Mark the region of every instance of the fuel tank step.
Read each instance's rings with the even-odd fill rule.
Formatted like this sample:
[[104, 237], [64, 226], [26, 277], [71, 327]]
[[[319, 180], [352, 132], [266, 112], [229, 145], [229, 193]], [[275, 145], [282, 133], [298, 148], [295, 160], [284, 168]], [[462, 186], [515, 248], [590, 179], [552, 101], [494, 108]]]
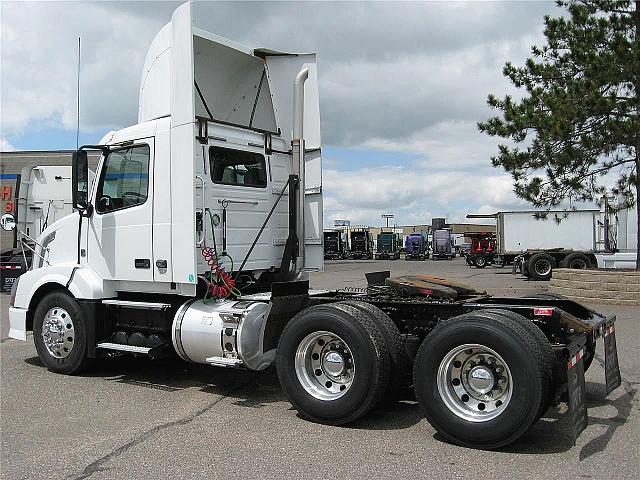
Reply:
[[214, 356], [206, 358], [207, 364], [224, 367], [235, 367], [242, 366], [243, 364], [242, 360], [238, 359], [222, 357]]

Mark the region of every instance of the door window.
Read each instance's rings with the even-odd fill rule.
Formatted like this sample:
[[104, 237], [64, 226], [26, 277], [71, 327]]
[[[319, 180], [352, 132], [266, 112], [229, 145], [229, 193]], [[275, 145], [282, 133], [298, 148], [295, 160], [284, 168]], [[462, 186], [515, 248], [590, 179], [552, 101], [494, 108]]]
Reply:
[[226, 185], [233, 185], [264, 188], [267, 184], [267, 179], [264, 155], [257, 153], [212, 146], [209, 150], [211, 178], [213, 182]]
[[148, 145], [139, 145], [111, 151], [105, 159], [101, 177], [96, 194], [96, 212], [101, 213], [106, 213], [143, 204], [147, 200], [148, 192], [150, 150]]

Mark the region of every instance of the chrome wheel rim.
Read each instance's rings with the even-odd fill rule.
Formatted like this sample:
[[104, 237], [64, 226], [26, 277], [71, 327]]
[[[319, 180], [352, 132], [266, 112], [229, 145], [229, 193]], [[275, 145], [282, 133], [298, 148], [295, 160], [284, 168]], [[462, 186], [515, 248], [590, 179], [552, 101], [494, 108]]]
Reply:
[[75, 340], [75, 333], [73, 319], [66, 310], [60, 307], [52, 307], [45, 315], [43, 320], [41, 333], [44, 344], [49, 354], [55, 358], [65, 358], [70, 354], [73, 348]]
[[476, 260], [476, 264], [480, 266], [484, 266], [485, 262], [484, 258], [480, 257], [479, 256]]
[[542, 259], [535, 262], [534, 268], [537, 274], [541, 276], [545, 276], [549, 275], [552, 269], [551, 263], [546, 259]]
[[511, 400], [513, 389], [513, 379], [508, 366], [501, 356], [491, 349], [483, 345], [477, 344], [465, 344], [454, 348], [443, 358], [438, 369], [437, 382], [438, 391], [446, 407], [458, 417], [471, 422], [485, 422], [495, 418], [504, 412]]
[[298, 380], [306, 392], [316, 398], [327, 401], [335, 400], [345, 395], [351, 386], [356, 372], [355, 362], [349, 346], [339, 336], [327, 331], [317, 331], [306, 336], [300, 343], [296, 351], [295, 362], [295, 369]]

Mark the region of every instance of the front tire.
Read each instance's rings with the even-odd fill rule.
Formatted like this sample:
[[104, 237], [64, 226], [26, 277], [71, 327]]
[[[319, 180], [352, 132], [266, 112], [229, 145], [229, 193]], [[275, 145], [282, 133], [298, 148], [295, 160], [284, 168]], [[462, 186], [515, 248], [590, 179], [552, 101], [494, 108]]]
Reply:
[[474, 264], [477, 268], [481, 269], [486, 267], [487, 263], [486, 258], [485, 259], [484, 255], [478, 255], [474, 260]]
[[292, 318], [282, 332], [278, 347], [276, 363], [279, 380], [285, 395], [302, 417], [315, 422], [336, 425], [349, 423], [365, 415], [378, 404], [387, 388], [390, 371], [390, 360], [381, 331], [367, 314], [349, 305], [320, 305], [305, 309]]
[[542, 403], [547, 401], [549, 386], [545, 361], [535, 339], [519, 322], [492, 312], [480, 311], [461, 315], [443, 322], [430, 333], [420, 347], [414, 364], [414, 380], [417, 398], [428, 421], [448, 441], [469, 447], [489, 449], [501, 447], [515, 441], [537, 420]]
[[34, 343], [39, 357], [45, 366], [51, 371], [63, 374], [72, 374], [79, 373], [88, 366], [90, 360], [87, 356], [87, 340], [85, 318], [77, 301], [67, 293], [59, 291], [47, 294], [39, 303], [34, 313], [33, 326]]

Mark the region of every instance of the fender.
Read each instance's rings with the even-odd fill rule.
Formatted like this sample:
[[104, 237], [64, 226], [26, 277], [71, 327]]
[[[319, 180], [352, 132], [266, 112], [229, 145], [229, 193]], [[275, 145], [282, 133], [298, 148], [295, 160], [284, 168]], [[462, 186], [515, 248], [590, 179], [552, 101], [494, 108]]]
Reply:
[[16, 293], [14, 307], [28, 309], [34, 297], [42, 286], [49, 284], [57, 284], [66, 289], [78, 300], [92, 300], [111, 297], [115, 296], [115, 290], [89, 267], [84, 265], [70, 264], [60, 264], [38, 268], [24, 273], [20, 278]]

